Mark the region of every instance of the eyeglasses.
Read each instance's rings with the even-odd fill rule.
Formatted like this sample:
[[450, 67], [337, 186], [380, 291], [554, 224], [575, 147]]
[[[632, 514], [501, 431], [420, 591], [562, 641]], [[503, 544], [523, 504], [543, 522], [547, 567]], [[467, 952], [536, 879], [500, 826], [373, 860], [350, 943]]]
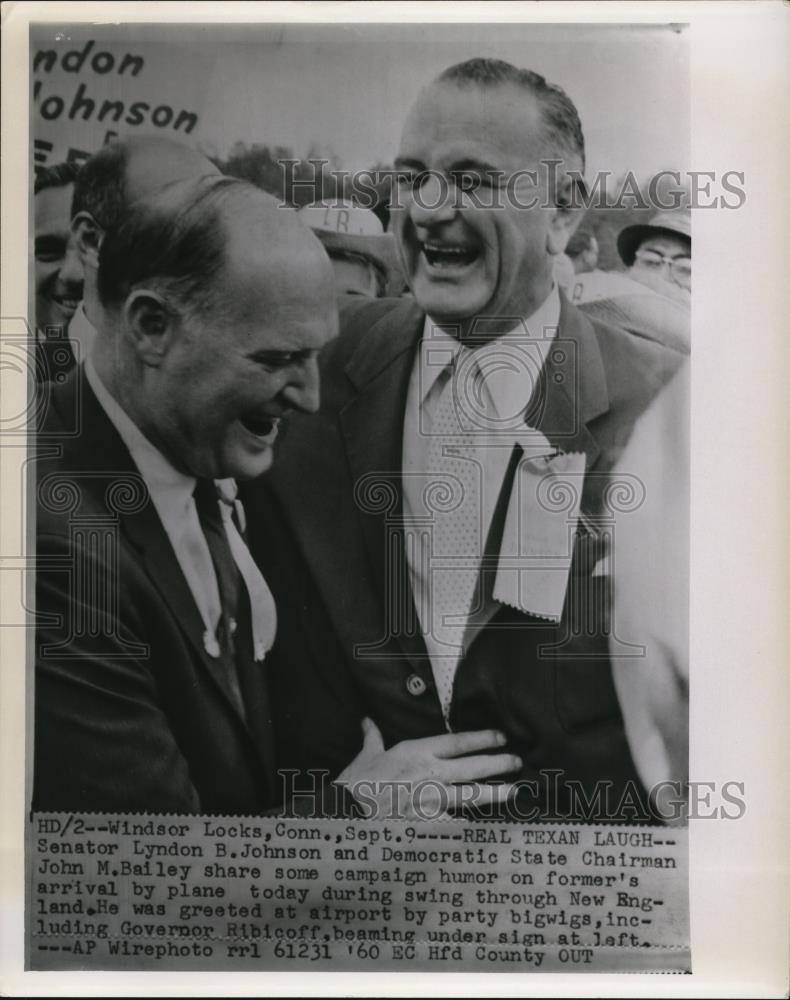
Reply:
[[673, 278], [677, 283], [690, 288], [692, 267], [690, 258], [686, 257], [671, 258], [656, 251], [646, 250], [639, 250], [635, 253], [635, 257], [645, 269], [656, 272], [667, 265]]

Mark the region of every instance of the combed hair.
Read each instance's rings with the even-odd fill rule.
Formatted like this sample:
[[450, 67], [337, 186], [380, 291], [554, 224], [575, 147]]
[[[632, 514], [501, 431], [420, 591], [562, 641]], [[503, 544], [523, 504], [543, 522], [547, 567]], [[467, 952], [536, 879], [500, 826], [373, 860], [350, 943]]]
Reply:
[[462, 86], [471, 85], [490, 87], [510, 83], [527, 91], [537, 100], [542, 112], [547, 144], [552, 147], [552, 153], [574, 154], [579, 157], [581, 172], [585, 167], [584, 136], [578, 112], [573, 102], [559, 86], [550, 83], [541, 75], [530, 70], [518, 68], [503, 60], [488, 58], [473, 58], [450, 67], [442, 72], [437, 80]]
[[175, 298], [182, 309], [189, 311], [201, 310], [210, 306], [217, 276], [224, 266], [226, 237], [221, 211], [222, 203], [241, 190], [257, 190], [246, 182], [233, 178], [214, 175], [188, 181], [177, 182], [128, 206], [125, 219], [107, 230], [99, 251], [97, 288], [100, 300], [106, 308], [121, 304], [133, 289], [145, 284]]
[[34, 185], [34, 194], [50, 188], [64, 187], [74, 183], [80, 172], [78, 163], [65, 161], [40, 169], [36, 175]]
[[594, 238], [593, 234], [585, 230], [578, 230], [569, 239], [565, 252], [569, 257], [574, 258], [578, 256], [592, 247], [592, 242]]
[[121, 142], [111, 142], [106, 145], [85, 162], [76, 181], [71, 208], [71, 218], [83, 211], [89, 213], [103, 230], [107, 230], [119, 223], [127, 209], [125, 190], [125, 174], [129, 153], [128, 144]]

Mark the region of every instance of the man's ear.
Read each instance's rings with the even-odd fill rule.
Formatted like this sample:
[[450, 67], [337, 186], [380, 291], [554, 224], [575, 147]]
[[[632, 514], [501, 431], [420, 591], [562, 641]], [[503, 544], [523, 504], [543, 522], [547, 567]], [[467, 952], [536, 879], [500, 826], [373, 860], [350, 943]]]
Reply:
[[83, 211], [77, 214], [71, 221], [71, 230], [83, 267], [88, 266], [98, 270], [98, 262], [99, 252], [104, 234], [103, 230], [88, 212]]
[[124, 324], [130, 334], [138, 357], [142, 363], [150, 367], [159, 367], [171, 345], [176, 332], [177, 319], [158, 293], [145, 289], [136, 289], [129, 294], [122, 308]]
[[555, 205], [552, 212], [549, 230], [547, 236], [547, 249], [550, 255], [557, 255], [563, 253], [571, 236], [580, 224], [584, 214], [584, 209], [576, 196], [575, 181], [566, 175], [558, 178]]

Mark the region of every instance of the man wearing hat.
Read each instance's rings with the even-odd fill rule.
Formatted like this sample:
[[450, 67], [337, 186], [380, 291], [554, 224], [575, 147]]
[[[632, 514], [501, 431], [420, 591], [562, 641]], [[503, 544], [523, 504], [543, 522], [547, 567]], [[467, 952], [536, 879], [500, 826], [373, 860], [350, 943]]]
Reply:
[[659, 212], [648, 223], [627, 226], [618, 235], [617, 246], [620, 257], [629, 270], [622, 275], [594, 272], [582, 278], [586, 279], [579, 300], [586, 315], [599, 321], [623, 328], [633, 335], [658, 342], [674, 350], [688, 355], [690, 348], [691, 252], [690, 215], [687, 209]]
[[305, 206], [299, 211], [303, 219], [313, 230], [324, 246], [331, 260], [335, 276], [335, 286], [338, 294], [355, 295], [377, 298], [385, 295], [396, 260], [396, 254], [393, 237], [385, 232], [379, 219], [372, 211], [356, 205], [349, 201], [322, 201]]
[[689, 302], [691, 286], [691, 248], [690, 213], [686, 210], [660, 212], [647, 223], [627, 226], [618, 235], [617, 246], [621, 259], [629, 268], [629, 276], [635, 281], [652, 289], [660, 294], [685, 302]]

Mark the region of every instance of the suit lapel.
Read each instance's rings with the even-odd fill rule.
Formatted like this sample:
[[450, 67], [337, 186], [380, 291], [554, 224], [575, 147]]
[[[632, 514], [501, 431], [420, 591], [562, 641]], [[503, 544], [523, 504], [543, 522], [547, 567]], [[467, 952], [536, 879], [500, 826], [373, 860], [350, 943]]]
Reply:
[[[148, 578], [174, 616], [202, 668], [222, 698], [242, 723], [223, 663], [209, 656], [203, 642], [204, 624], [165, 530], [130, 454], [84, 377], [84, 368], [80, 365], [63, 385], [53, 391], [53, 403], [64, 417], [76, 412], [75, 407], [79, 406], [78, 433], [68, 445], [72, 453], [71, 468], [85, 471], [100, 503], [117, 516], [121, 533], [140, 554]], [[125, 479], [132, 493], [142, 491], [140, 503], [124, 503], [122, 485]], [[117, 508], [110, 499], [110, 495], [118, 497]]]
[[341, 430], [352, 479], [362, 532], [377, 594], [377, 606], [384, 611], [386, 634], [395, 637], [416, 669], [431, 671], [414, 605], [405, 553], [403, 526], [402, 451], [404, 417], [410, 377], [416, 349], [423, 329], [424, 316], [415, 303], [408, 301], [389, 312], [362, 337], [345, 370], [357, 393], [340, 413]]
[[[124, 522], [125, 533], [141, 554], [147, 574], [180, 625], [184, 634], [203, 669], [224, 700], [242, 724], [247, 728], [246, 723], [238, 708], [237, 699], [231, 686], [228, 666], [221, 657], [211, 657], [206, 650], [204, 640], [205, 626], [180, 566], [153, 504], [149, 502], [144, 509], [127, 517]], [[256, 664], [257, 668], [263, 670], [262, 665]]]

